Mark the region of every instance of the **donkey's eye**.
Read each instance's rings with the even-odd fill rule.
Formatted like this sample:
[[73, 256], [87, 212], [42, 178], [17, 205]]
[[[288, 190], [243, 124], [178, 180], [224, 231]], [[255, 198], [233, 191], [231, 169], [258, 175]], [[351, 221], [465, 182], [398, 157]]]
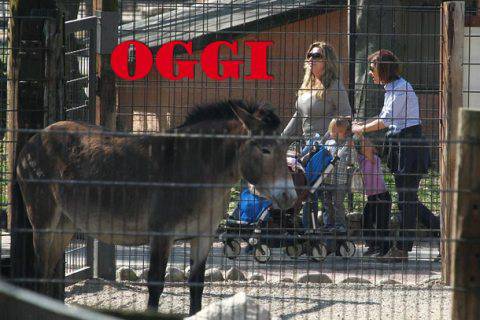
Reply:
[[262, 153], [266, 154], [270, 154], [271, 153], [269, 149], [263, 148], [261, 149]]

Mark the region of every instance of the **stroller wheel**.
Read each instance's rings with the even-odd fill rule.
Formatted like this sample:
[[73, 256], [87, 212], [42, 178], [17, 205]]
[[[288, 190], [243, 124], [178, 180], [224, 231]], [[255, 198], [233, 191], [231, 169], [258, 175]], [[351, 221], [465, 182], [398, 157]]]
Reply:
[[240, 254], [241, 250], [241, 246], [239, 241], [235, 239], [233, 239], [225, 242], [224, 243], [223, 251], [225, 256], [229, 259], [236, 259]]
[[347, 241], [349, 240], [345, 241], [338, 247], [338, 253], [341, 257], [345, 258], [349, 258], [353, 257], [356, 251], [356, 247], [354, 243], [351, 241]]
[[265, 263], [271, 260], [271, 249], [265, 244], [260, 244], [256, 246], [254, 252], [254, 258], [257, 262], [261, 263]]
[[285, 251], [288, 256], [292, 259], [297, 259], [303, 252], [303, 247], [301, 244], [297, 243], [296, 244], [290, 245], [285, 247]]
[[311, 244], [309, 257], [313, 260], [319, 262], [323, 261], [326, 257], [328, 253], [327, 251], [327, 247], [322, 243], [317, 243], [315, 244]]

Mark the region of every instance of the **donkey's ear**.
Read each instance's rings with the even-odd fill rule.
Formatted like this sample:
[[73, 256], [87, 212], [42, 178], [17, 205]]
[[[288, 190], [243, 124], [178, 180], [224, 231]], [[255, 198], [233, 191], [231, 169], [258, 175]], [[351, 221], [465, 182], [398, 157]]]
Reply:
[[231, 109], [242, 124], [250, 133], [258, 132], [260, 130], [261, 126], [261, 121], [251, 114], [244, 109], [233, 104], [231, 104]]

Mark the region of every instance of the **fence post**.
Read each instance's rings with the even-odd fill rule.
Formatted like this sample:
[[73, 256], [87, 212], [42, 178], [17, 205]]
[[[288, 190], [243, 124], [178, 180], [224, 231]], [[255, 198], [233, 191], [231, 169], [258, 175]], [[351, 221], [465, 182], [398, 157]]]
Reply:
[[113, 245], [107, 244], [99, 240], [95, 239], [93, 249], [93, 278], [100, 278], [108, 280], [115, 280], [116, 263], [115, 250], [115, 246]]
[[459, 109], [459, 115], [460, 121], [457, 140], [459, 144], [456, 149], [457, 153], [455, 193], [453, 199], [454, 216], [452, 233], [455, 240], [452, 244], [452, 266], [453, 276], [452, 283], [454, 289], [452, 307], [452, 319], [462, 319], [467, 320], [480, 319], [480, 213], [480, 182], [478, 178], [480, 174], [480, 110]]
[[441, 231], [442, 239], [441, 244], [442, 266], [442, 279], [446, 284], [450, 284], [451, 272], [450, 268], [451, 250], [450, 240], [452, 237], [451, 231], [452, 219], [452, 192], [455, 178], [454, 173], [454, 168], [456, 156], [454, 146], [448, 141], [452, 141], [455, 136], [457, 131], [458, 111], [463, 105], [463, 71], [462, 67], [463, 57], [464, 29], [464, 1], [452, 1], [442, 3], [441, 32], [442, 35], [440, 52], [441, 62], [441, 75], [440, 88], [441, 92], [440, 103], [440, 146], [441, 154], [439, 167], [440, 171], [441, 225]]
[[[8, 170], [9, 174], [8, 191], [8, 197], [10, 201], [8, 216], [11, 229], [11, 253], [12, 269], [11, 276], [15, 279], [34, 278], [34, 256], [32, 232], [18, 184], [16, 174], [17, 156], [32, 133], [19, 132], [19, 129], [41, 129], [46, 125], [45, 120], [48, 116], [50, 99], [45, 96], [49, 87], [51, 74], [46, 68], [46, 60], [51, 57], [48, 52], [48, 34], [45, 38], [45, 32], [47, 28], [52, 31], [50, 40], [55, 39], [61, 27], [49, 24], [46, 17], [55, 17], [59, 12], [55, 12], [56, 4], [54, 0], [18, 0], [10, 4], [11, 16], [9, 22], [7, 80], [7, 136]], [[34, 284], [30, 283], [18, 283], [29, 288], [34, 288]]]
[[[95, 118], [95, 123], [104, 126], [112, 131], [116, 130], [116, 98], [115, 75], [111, 67], [110, 61], [111, 53], [118, 42], [118, 0], [93, 0], [93, 9], [95, 14], [98, 18], [97, 29], [97, 57], [96, 61], [97, 69], [97, 84], [98, 86], [96, 99]], [[94, 248], [94, 277], [98, 277], [110, 280], [115, 280], [116, 259], [115, 256], [115, 246], [104, 243], [96, 240]]]
[[96, 123], [106, 127], [112, 131], [116, 129], [116, 98], [115, 75], [111, 67], [110, 60], [112, 51], [118, 43], [118, 25], [119, 21], [118, 4], [118, 0], [93, 0], [93, 7], [95, 14], [98, 18], [97, 29], [97, 68], [98, 84], [96, 106]]
[[64, 68], [65, 64], [64, 37], [65, 37], [64, 27], [65, 25], [64, 16], [56, 9], [53, 13], [52, 18], [45, 20], [44, 28], [46, 53], [45, 66], [45, 84], [44, 105], [46, 108], [44, 116], [44, 124], [48, 125], [60, 120], [64, 120], [65, 103], [64, 105], [65, 95], [65, 72]]

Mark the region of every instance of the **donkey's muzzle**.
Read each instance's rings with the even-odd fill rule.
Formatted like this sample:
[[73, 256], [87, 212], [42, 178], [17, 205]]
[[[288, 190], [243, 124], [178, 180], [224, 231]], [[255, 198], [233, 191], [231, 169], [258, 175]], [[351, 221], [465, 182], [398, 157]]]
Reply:
[[297, 194], [293, 186], [293, 184], [291, 188], [283, 188], [277, 192], [273, 193], [271, 198], [274, 205], [283, 210], [285, 210], [293, 207], [297, 199]]

